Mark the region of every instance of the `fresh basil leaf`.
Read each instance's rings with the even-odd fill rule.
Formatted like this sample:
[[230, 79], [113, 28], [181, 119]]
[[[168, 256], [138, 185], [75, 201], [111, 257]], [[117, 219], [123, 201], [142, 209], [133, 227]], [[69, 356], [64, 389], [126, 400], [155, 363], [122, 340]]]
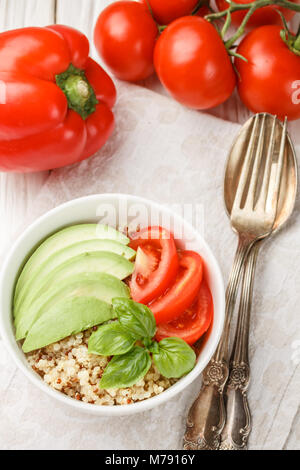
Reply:
[[131, 351], [126, 354], [119, 356], [114, 356], [107, 366], [103, 374], [99, 384], [101, 389], [114, 388], [125, 388], [130, 387], [135, 384], [146, 375], [151, 366], [151, 359], [149, 353], [144, 349], [136, 345]]
[[159, 351], [159, 345], [156, 341], [152, 341], [147, 347], [145, 344], [145, 348], [146, 346], [148, 350], [152, 353], [158, 353]]
[[174, 337], [170, 338], [166, 338], [158, 343], [159, 348], [158, 352], [153, 352], [153, 360], [157, 368], [162, 375], [168, 378], [179, 378], [191, 371], [195, 365], [196, 359], [196, 355], [192, 348], [183, 340], [179, 338]]
[[106, 356], [125, 354], [133, 348], [135, 340], [118, 322], [114, 322], [99, 327], [97, 331], [93, 332], [89, 339], [88, 344], [88, 352], [92, 354], [96, 354]]
[[156, 322], [153, 314], [147, 306], [133, 301], [129, 299], [119, 297], [121, 298], [114, 298], [112, 301], [113, 308], [122, 326], [137, 340], [145, 338], [151, 338], [155, 335], [156, 329]]

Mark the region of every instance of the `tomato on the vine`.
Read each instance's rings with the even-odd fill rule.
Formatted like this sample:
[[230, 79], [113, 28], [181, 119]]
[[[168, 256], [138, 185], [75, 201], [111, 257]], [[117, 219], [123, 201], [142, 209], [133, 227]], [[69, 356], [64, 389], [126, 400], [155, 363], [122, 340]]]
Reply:
[[210, 13], [209, 3], [206, 4], [205, 4], [195, 13], [195, 17], [196, 16], [204, 17]]
[[232, 63], [224, 44], [215, 27], [203, 18], [192, 16], [177, 19], [167, 27], [157, 41], [154, 54], [154, 63], [156, 71], [163, 85], [176, 100], [189, 107], [196, 109], [206, 109], [214, 107], [226, 101], [232, 93], [236, 84], [236, 78]]
[[165, 323], [158, 325], [156, 336], [156, 339], [159, 341], [167, 337], [179, 337], [191, 345], [195, 343], [200, 337], [208, 331], [213, 319], [213, 310], [214, 312], [212, 295], [205, 279], [202, 280], [199, 292], [195, 301], [181, 316], [169, 323]]
[[236, 59], [235, 62], [239, 76], [238, 90], [241, 99], [246, 106], [252, 111], [256, 113], [261, 112], [268, 112], [277, 116], [283, 120], [286, 115], [289, 120], [300, 119], [299, 87], [300, 67], [300, 56], [295, 54], [286, 44], [283, 40], [280, 35], [282, 28], [276, 25], [268, 25], [256, 29], [247, 34], [239, 46], [237, 52], [247, 59], [247, 62], [241, 59]]
[[147, 78], [154, 72], [153, 61], [153, 53], [158, 33], [158, 28], [150, 13], [149, 9], [139, 3], [131, 1], [118, 1], [110, 5], [102, 11], [97, 21], [94, 34], [95, 47], [105, 63], [118, 79], [135, 82]]
[[[295, 14], [295, 12], [277, 5], [270, 5], [257, 9], [252, 15], [247, 23], [247, 27], [255, 27], [264, 25], [273, 24], [281, 25], [282, 21], [278, 12], [279, 11], [282, 13], [287, 21], [290, 21]], [[232, 23], [237, 26], [239, 26], [244, 18], [248, 11], [249, 10], [242, 10], [240, 11], [236, 11], [231, 14]], [[227, 10], [229, 6], [227, 0], [216, 0], [217, 8], [221, 11]], [[235, 3], [240, 4], [248, 4], [252, 3], [251, 0], [235, 0]], [[290, 0], [294, 3], [299, 3], [299, 0]]]
[[178, 18], [191, 14], [199, 1], [197, 0], [138, 0], [144, 4], [151, 8], [154, 17], [157, 22], [162, 25], [166, 25]]
[[202, 281], [203, 273], [203, 262], [201, 257], [198, 253], [190, 251], [179, 252], [179, 270], [176, 280], [162, 296], [157, 298], [148, 305], [154, 315], [157, 324], [169, 322], [180, 316], [185, 310], [191, 306], [195, 299], [199, 290]]

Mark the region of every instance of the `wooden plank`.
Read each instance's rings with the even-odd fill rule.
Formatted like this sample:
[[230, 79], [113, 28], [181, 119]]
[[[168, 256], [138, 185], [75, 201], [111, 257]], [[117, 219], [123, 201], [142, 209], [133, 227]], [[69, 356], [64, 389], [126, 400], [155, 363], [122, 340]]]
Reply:
[[93, 35], [93, 29], [98, 16], [103, 9], [113, 1], [111, 0], [57, 0], [57, 22], [69, 25], [81, 30], [81, 31], [87, 35], [91, 42]]
[[0, 0], [0, 30], [2, 31], [25, 26], [43, 26], [54, 22], [55, 0]]
[[[42, 172], [42, 173], [24, 175], [22, 174], [12, 174], [0, 173], [0, 180], [0, 258], [6, 253], [7, 249], [11, 242], [22, 229], [22, 225], [24, 218], [24, 214], [28, 213], [35, 198], [49, 173]], [[55, 0], [0, 0], [0, 31], [4, 31], [25, 26], [43, 26], [54, 22]]]

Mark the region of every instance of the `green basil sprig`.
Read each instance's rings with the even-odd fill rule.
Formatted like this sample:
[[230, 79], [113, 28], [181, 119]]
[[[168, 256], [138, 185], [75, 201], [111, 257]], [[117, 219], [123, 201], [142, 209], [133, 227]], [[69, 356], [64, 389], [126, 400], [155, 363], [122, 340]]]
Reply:
[[156, 323], [155, 318], [150, 309], [146, 306], [142, 304], [138, 303], [126, 298], [116, 298], [112, 300], [112, 305], [122, 327], [135, 337], [138, 341], [144, 338], [150, 338], [152, 339], [155, 334], [156, 330]]
[[158, 351], [152, 354], [155, 365], [162, 375], [168, 378], [179, 378], [192, 370], [195, 364], [196, 356], [194, 350], [188, 346], [186, 342], [179, 338], [175, 337], [171, 337], [161, 340], [158, 344]]
[[[168, 378], [179, 378], [191, 371], [195, 365], [196, 359], [195, 352], [186, 342], [179, 338], [167, 338], [157, 343], [153, 338], [156, 331], [156, 323], [155, 318], [150, 309], [146, 306], [125, 298], [114, 298], [112, 304], [118, 320], [108, 324], [100, 326], [97, 331], [93, 332], [89, 340], [88, 349], [90, 353], [113, 357], [105, 369], [99, 384], [100, 388], [123, 388], [130, 387], [135, 384], [146, 375], [151, 366], [151, 355], [157, 368], [162, 375]], [[135, 345], [137, 341], [141, 342], [143, 346]]]
[[135, 346], [132, 350], [124, 355], [116, 356], [110, 361], [104, 372], [100, 382], [100, 388], [124, 388], [129, 387], [135, 384], [146, 375], [151, 366], [151, 359], [147, 350], [139, 346]]
[[105, 356], [109, 356], [125, 354], [130, 351], [133, 347], [136, 341], [134, 337], [133, 337], [126, 331], [123, 328], [118, 322], [115, 322], [101, 326], [96, 332], [94, 332], [89, 339], [88, 348], [89, 353], [97, 354]]

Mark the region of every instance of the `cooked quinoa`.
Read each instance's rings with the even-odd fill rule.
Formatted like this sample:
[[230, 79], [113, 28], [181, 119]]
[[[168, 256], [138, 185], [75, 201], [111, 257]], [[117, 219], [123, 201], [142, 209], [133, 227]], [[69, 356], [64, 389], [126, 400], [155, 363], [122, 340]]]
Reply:
[[145, 377], [132, 387], [121, 389], [109, 389], [101, 390], [99, 387], [99, 382], [105, 368], [109, 361], [108, 357], [101, 356], [88, 353], [88, 340], [93, 330], [91, 329], [67, 338], [49, 346], [27, 354], [27, 358], [29, 363], [35, 372], [39, 374], [48, 385], [72, 398], [91, 404], [102, 405], [125, 405], [144, 400], [159, 394], [167, 389], [177, 381], [176, 379], [167, 379], [161, 375], [153, 364]]

